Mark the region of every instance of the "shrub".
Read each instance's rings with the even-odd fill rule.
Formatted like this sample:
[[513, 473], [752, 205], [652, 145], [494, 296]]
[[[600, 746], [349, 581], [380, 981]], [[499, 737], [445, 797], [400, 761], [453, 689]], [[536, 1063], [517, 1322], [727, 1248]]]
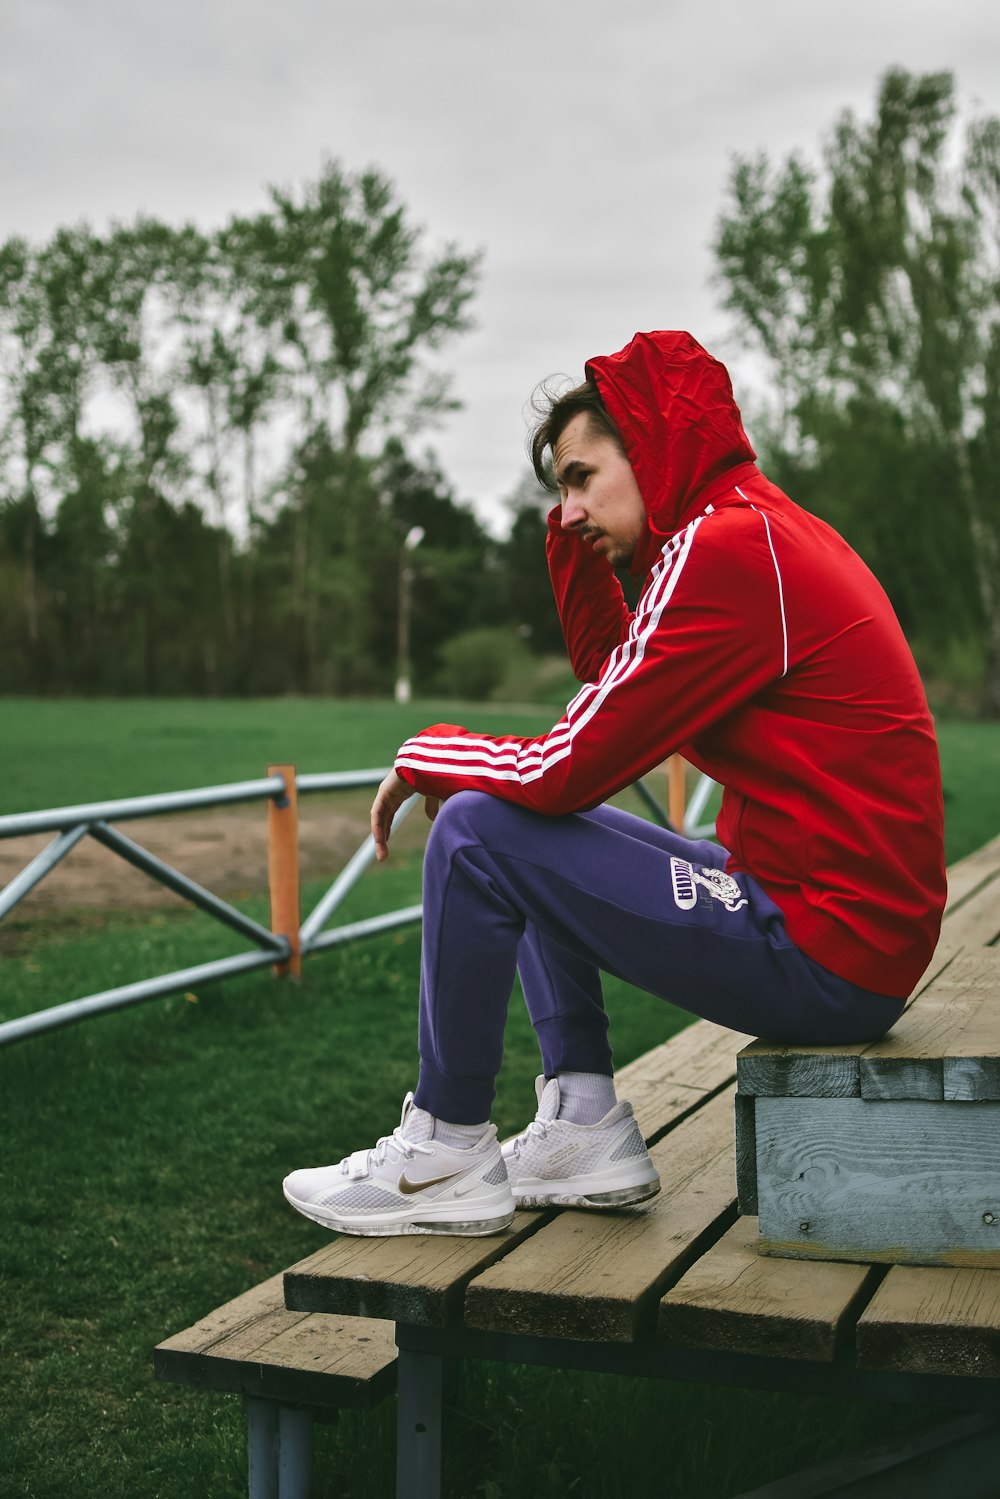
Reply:
[[502, 687], [529, 680], [532, 674], [532, 658], [519, 634], [510, 628], [484, 627], [457, 634], [440, 649], [437, 688], [445, 695], [478, 700], [488, 699]]

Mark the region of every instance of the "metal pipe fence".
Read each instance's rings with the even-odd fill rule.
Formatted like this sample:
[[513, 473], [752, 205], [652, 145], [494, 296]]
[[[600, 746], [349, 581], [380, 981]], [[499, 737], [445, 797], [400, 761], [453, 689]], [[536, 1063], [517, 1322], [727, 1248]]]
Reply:
[[[277, 974], [297, 973], [302, 959], [344, 944], [419, 923], [423, 908], [418, 904], [326, 930], [331, 917], [376, 857], [374, 841], [368, 834], [304, 920], [299, 919], [297, 799], [298, 795], [377, 786], [388, 772], [386, 768], [299, 776], [291, 766], [272, 766], [266, 778], [178, 792], [90, 803], [29, 813], [0, 816], [0, 840], [51, 831], [57, 834], [0, 892], [0, 922], [87, 836], [252, 943], [256, 949], [92, 994], [0, 1023], [0, 1047], [89, 1018], [270, 966]], [[269, 802], [269, 883], [272, 919], [271, 930], [120, 832], [112, 823], [252, 801]], [[715, 824], [694, 825], [704, 812], [714, 784], [703, 775], [691, 799], [681, 831], [692, 838], [710, 835]], [[661, 804], [643, 780], [634, 789], [660, 825], [669, 825]], [[415, 794], [397, 812], [393, 826], [397, 829], [419, 799]]]
[[[124, 834], [111, 824], [135, 819], [256, 801], [269, 801], [273, 820], [291, 819], [292, 869], [269, 859], [272, 916], [281, 899], [298, 911], [297, 830], [297, 795], [377, 786], [387, 773], [386, 768], [296, 776], [292, 767], [273, 767], [266, 778], [180, 792], [88, 803], [30, 813], [0, 816], [0, 840], [51, 831], [57, 836], [0, 891], [0, 921], [88, 836], [219, 922], [249, 940], [256, 949], [92, 994], [0, 1023], [0, 1047], [101, 1014], [271, 966], [278, 972], [291, 970], [295, 959], [420, 921], [421, 907], [416, 905], [325, 931], [328, 921], [374, 858], [374, 843], [369, 835], [296, 931], [270, 930]], [[413, 796], [397, 814], [397, 825], [417, 801]], [[294, 778], [294, 796], [290, 796], [289, 780]]]

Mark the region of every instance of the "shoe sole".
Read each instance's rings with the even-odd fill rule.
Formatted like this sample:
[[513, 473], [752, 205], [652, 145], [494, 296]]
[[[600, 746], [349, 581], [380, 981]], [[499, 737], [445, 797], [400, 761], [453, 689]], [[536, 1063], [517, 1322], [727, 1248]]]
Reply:
[[523, 1192], [514, 1189], [515, 1202], [519, 1208], [540, 1208], [556, 1206], [574, 1207], [597, 1210], [630, 1206], [650, 1199], [660, 1192], [661, 1185], [658, 1179], [636, 1186], [601, 1192], [574, 1191], [566, 1186], [556, 1187], [552, 1189], [529, 1189]]
[[312, 1221], [332, 1231], [358, 1236], [386, 1237], [415, 1234], [432, 1235], [453, 1235], [465, 1237], [481, 1237], [505, 1231], [512, 1223], [516, 1206], [496, 1216], [478, 1219], [423, 1218], [410, 1220], [403, 1218], [380, 1221], [339, 1217], [330, 1210], [316, 1209], [312, 1204], [300, 1202], [285, 1192], [286, 1201], [298, 1212]]

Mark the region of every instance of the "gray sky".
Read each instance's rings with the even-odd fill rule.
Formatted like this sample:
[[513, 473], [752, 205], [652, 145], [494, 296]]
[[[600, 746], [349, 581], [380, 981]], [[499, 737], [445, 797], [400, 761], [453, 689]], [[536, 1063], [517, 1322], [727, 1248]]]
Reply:
[[811, 154], [844, 106], [870, 114], [878, 77], [894, 63], [915, 71], [952, 69], [965, 105], [1000, 113], [1000, 7], [995, 0], [741, 0], [504, 0], [501, 5], [472, 0], [200, 0], [3, 0], [0, 4], [0, 239], [16, 233], [40, 240], [60, 224], [150, 215], [214, 225], [231, 213], [263, 207], [265, 183], [290, 185], [315, 176], [325, 155], [353, 169], [374, 163], [389, 175], [432, 246], [448, 239], [485, 250], [484, 280], [474, 311], [478, 326], [443, 351], [465, 408], [429, 437], [458, 490], [488, 516], [525, 470], [523, 405], [538, 379], [560, 370], [579, 378], [586, 356], [620, 347], [640, 328], [685, 327], [733, 364], [737, 349], [712, 287], [709, 245], [732, 153], [764, 149], [778, 158], [797, 147]]

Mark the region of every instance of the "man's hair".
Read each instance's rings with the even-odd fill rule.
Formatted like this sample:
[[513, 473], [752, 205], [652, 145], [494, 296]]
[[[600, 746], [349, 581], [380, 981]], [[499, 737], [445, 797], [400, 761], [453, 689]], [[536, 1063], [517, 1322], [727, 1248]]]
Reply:
[[619, 430], [607, 412], [595, 381], [588, 379], [558, 395], [543, 384], [535, 394], [531, 404], [538, 419], [529, 439], [529, 453], [535, 474], [541, 486], [553, 492], [558, 489], [548, 452], [554, 449], [565, 427], [579, 414], [586, 414], [590, 435], [610, 438], [624, 455], [625, 450]]

